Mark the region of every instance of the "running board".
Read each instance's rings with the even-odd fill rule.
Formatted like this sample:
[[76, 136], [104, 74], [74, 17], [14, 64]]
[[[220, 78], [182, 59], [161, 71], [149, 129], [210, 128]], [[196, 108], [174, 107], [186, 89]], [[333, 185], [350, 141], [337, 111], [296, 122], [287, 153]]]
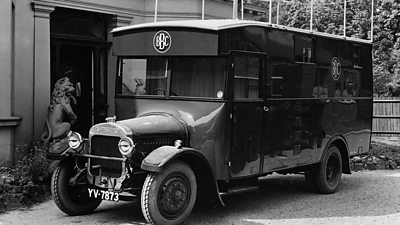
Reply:
[[239, 186], [228, 189], [228, 192], [221, 192], [218, 194], [222, 197], [238, 194], [243, 193], [255, 191], [258, 191], [258, 186]]

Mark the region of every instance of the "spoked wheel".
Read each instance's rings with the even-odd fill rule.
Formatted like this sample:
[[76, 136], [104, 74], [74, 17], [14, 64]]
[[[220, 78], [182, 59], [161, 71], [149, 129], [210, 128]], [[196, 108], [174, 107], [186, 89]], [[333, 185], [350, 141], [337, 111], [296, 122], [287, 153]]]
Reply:
[[72, 216], [77, 215], [81, 215], [88, 214], [94, 211], [98, 206], [101, 202], [101, 199], [89, 198], [88, 190], [86, 185], [76, 185], [70, 184], [70, 179], [77, 174], [73, 167], [73, 163], [69, 162], [61, 162], [56, 168], [53, 173], [52, 177], [51, 186], [51, 190], [53, 198], [57, 206], [61, 210], [65, 213]]
[[147, 177], [143, 186], [141, 197], [141, 204], [143, 215], [148, 222], [152, 224], [161, 224], [165, 225], [172, 224], [182, 224], [192, 211], [196, 199], [197, 189], [196, 178], [191, 168], [187, 164], [177, 161], [167, 166], [161, 173], [150, 173]]
[[332, 146], [324, 152], [321, 159], [321, 163], [313, 170], [305, 173], [306, 182], [313, 188], [314, 188], [319, 192], [323, 194], [330, 194], [335, 192], [339, 185], [341, 180], [342, 168], [342, 160], [341, 155], [339, 150], [336, 146]]

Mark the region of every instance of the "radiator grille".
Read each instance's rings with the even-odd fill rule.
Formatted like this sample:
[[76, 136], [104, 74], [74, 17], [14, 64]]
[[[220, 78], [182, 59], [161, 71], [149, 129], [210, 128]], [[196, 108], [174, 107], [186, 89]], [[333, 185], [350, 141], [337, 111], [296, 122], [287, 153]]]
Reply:
[[[99, 136], [97, 135], [92, 137], [91, 142], [91, 154], [94, 155], [101, 156], [112, 157], [123, 158], [118, 148], [118, 144], [120, 137]], [[120, 177], [122, 172], [122, 162], [113, 160], [101, 159], [95, 159], [91, 158], [91, 167], [96, 165], [100, 165], [102, 176]], [[91, 169], [91, 173], [94, 175], [99, 175], [100, 171], [96, 166], [96, 169]]]

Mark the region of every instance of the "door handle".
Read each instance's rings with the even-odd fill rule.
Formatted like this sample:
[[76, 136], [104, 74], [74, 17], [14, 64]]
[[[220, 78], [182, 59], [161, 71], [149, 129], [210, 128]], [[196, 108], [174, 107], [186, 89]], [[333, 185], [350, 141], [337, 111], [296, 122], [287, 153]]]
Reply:
[[266, 106], [264, 106], [263, 109], [266, 113], [267, 112], [269, 111], [269, 108]]

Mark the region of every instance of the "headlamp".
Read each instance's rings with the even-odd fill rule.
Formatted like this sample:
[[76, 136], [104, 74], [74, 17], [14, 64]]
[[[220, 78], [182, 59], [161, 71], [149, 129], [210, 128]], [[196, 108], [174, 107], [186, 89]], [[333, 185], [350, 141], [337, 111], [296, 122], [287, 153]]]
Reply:
[[126, 156], [130, 155], [133, 151], [135, 146], [132, 139], [128, 137], [125, 137], [121, 138], [118, 144], [118, 146], [119, 150], [122, 155]]
[[79, 148], [80, 147], [82, 142], [83, 142], [82, 136], [79, 133], [70, 131], [68, 135], [68, 141], [69, 147], [75, 150]]

